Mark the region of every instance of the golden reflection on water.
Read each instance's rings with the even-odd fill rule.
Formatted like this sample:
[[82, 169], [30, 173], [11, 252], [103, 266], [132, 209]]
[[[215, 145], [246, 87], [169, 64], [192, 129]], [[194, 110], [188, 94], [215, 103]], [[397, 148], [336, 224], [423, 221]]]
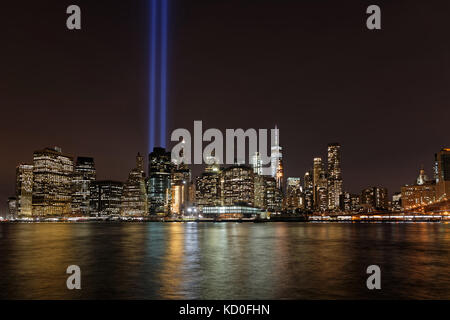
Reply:
[[181, 223], [171, 223], [164, 228], [167, 228], [166, 248], [164, 254], [162, 267], [158, 275], [160, 278], [161, 285], [160, 290], [161, 297], [164, 299], [179, 299], [183, 298], [182, 289], [182, 284], [183, 280], [186, 276], [184, 273], [183, 264], [185, 259], [184, 244], [184, 225]]

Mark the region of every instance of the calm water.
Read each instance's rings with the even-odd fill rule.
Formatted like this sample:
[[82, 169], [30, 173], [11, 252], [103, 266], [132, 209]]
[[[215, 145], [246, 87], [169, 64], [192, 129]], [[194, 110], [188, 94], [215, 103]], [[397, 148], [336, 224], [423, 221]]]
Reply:
[[[450, 299], [450, 224], [356, 224], [270, 223], [264, 224], [242, 223], [151, 223], [135, 224], [90, 223], [86, 224], [0, 224], [0, 298], [5, 299], [302, 299], [385, 299], [389, 298]], [[366, 289], [366, 267], [372, 264], [380, 265], [382, 273], [382, 290], [375, 292]], [[82, 291], [66, 290], [66, 267], [73, 264], [79, 265], [82, 271]]]

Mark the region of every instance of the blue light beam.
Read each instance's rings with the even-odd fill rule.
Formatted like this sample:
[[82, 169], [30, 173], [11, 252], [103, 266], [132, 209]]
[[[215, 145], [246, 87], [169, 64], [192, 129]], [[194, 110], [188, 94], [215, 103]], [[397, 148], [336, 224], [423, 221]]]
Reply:
[[161, 81], [160, 88], [161, 92], [160, 101], [160, 146], [164, 148], [166, 147], [166, 137], [167, 97], [167, 37], [168, 29], [167, 31], [168, 23], [168, 0], [162, 0], [161, 3]]

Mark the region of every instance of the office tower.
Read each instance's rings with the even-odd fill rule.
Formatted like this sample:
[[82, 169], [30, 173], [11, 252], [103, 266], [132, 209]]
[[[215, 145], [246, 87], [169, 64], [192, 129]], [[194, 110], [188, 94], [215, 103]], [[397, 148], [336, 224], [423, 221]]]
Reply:
[[221, 192], [222, 202], [224, 206], [243, 205], [254, 206], [254, 175], [252, 167], [241, 165], [235, 165], [227, 168], [222, 171], [220, 176], [221, 182]]
[[149, 170], [147, 185], [147, 190], [149, 205], [149, 213], [153, 215], [167, 215], [170, 213], [171, 201], [171, 179], [172, 169], [171, 154], [170, 152], [166, 152], [164, 148], [155, 147], [153, 151], [149, 155]]
[[439, 167], [438, 156], [437, 152], [434, 156], [435, 160], [434, 158], [433, 173], [433, 177], [436, 184], [439, 182]]
[[352, 212], [359, 212], [361, 209], [361, 199], [360, 195], [352, 194], [351, 193], [350, 200], [350, 205], [351, 203], [350, 210]]
[[361, 205], [366, 212], [383, 211], [388, 209], [388, 193], [386, 188], [380, 187], [370, 187], [363, 190], [361, 194]]
[[12, 219], [16, 218], [18, 214], [18, 201], [16, 197], [12, 197], [8, 198], [8, 212], [9, 216], [6, 218]]
[[417, 208], [426, 205], [430, 204], [436, 201], [436, 187], [435, 180], [429, 180], [425, 173], [424, 169], [421, 169], [418, 177], [415, 184], [403, 186], [401, 189], [401, 200], [402, 208], [406, 210]]
[[137, 169], [141, 172], [142, 172], [144, 179], [145, 177], [144, 162], [144, 158], [139, 152], [136, 157], [136, 169]]
[[291, 212], [295, 212], [303, 207], [302, 189], [301, 182], [301, 178], [290, 177], [287, 179], [286, 202], [286, 209]]
[[318, 157], [313, 159], [313, 189], [315, 206], [318, 207], [318, 203], [317, 190], [319, 187], [319, 182], [320, 174], [321, 176], [323, 170], [322, 159]]
[[262, 161], [261, 156], [259, 152], [256, 152], [252, 157], [251, 164], [255, 174], [260, 175], [262, 175]]
[[90, 185], [96, 178], [96, 173], [94, 159], [87, 157], [78, 157], [76, 163], [73, 174], [72, 179], [72, 214], [76, 215], [80, 215], [87, 216], [90, 214]]
[[33, 216], [58, 216], [69, 215], [71, 212], [71, 186], [73, 170], [73, 157], [63, 154], [61, 148], [55, 147], [53, 148], [48, 148], [34, 152], [33, 161], [33, 179], [32, 212]]
[[209, 171], [203, 173], [195, 179], [195, 202], [197, 206], [201, 208], [205, 206], [218, 206], [222, 204], [221, 198], [220, 185], [221, 181], [220, 176], [220, 171]]
[[271, 169], [272, 175], [276, 180], [278, 188], [282, 189], [283, 172], [282, 157], [282, 149], [280, 146], [279, 130], [276, 125], [275, 127], [274, 142], [272, 146], [271, 147]]
[[307, 171], [304, 176], [304, 196], [305, 200], [304, 205], [306, 211], [313, 211], [314, 207], [314, 191], [313, 173], [309, 171]]
[[183, 215], [186, 211], [186, 210], [190, 204], [189, 193], [189, 187], [191, 179], [191, 172], [187, 165], [182, 163], [175, 166], [172, 174], [171, 185], [171, 200], [172, 198], [171, 206], [171, 210], [172, 214]]
[[341, 146], [337, 143], [332, 143], [328, 145], [328, 159], [327, 163], [328, 185], [327, 184], [328, 192], [328, 210], [334, 211], [339, 209], [339, 198], [342, 192], [342, 186], [343, 186], [341, 170]]
[[115, 217], [119, 216], [121, 208], [123, 187], [123, 183], [115, 181], [93, 181], [90, 185], [90, 212], [91, 216], [98, 217]]
[[392, 199], [391, 211], [396, 212], [400, 212], [402, 209], [402, 194], [401, 192], [397, 192], [393, 194]]
[[265, 183], [264, 176], [255, 173], [254, 178], [254, 195], [255, 197], [254, 206], [261, 209], [266, 208], [265, 195]]
[[278, 212], [282, 210], [282, 208], [283, 196], [281, 191], [278, 187], [275, 178], [274, 178], [270, 176], [264, 176], [265, 190], [265, 203], [266, 209], [270, 212]]
[[447, 200], [450, 198], [450, 148], [444, 148], [437, 154], [438, 170], [438, 182], [436, 186], [436, 201]]
[[21, 164], [16, 168], [16, 188], [17, 208], [17, 212], [18, 216], [32, 216], [32, 202], [33, 180], [33, 165]]
[[120, 216], [129, 216], [142, 217], [148, 215], [148, 205], [146, 187], [144, 174], [143, 167], [143, 163], [142, 156], [138, 153], [136, 160], [136, 168], [132, 169], [129, 175], [128, 179], [123, 186], [123, 190], [121, 198], [121, 205]]

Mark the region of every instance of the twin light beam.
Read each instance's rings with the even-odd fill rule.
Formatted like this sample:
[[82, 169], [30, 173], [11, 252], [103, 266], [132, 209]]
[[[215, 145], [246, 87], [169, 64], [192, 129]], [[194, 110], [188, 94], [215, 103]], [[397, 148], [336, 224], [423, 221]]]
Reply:
[[[150, 56], [149, 73], [150, 71], [149, 92], [149, 104], [150, 108], [149, 115], [149, 152], [152, 152], [154, 147], [159, 146], [165, 148], [166, 144], [167, 88], [167, 44], [168, 22], [168, 0], [150, 0], [150, 48], [149, 52]], [[159, 128], [159, 136], [158, 133], [158, 126]]]

